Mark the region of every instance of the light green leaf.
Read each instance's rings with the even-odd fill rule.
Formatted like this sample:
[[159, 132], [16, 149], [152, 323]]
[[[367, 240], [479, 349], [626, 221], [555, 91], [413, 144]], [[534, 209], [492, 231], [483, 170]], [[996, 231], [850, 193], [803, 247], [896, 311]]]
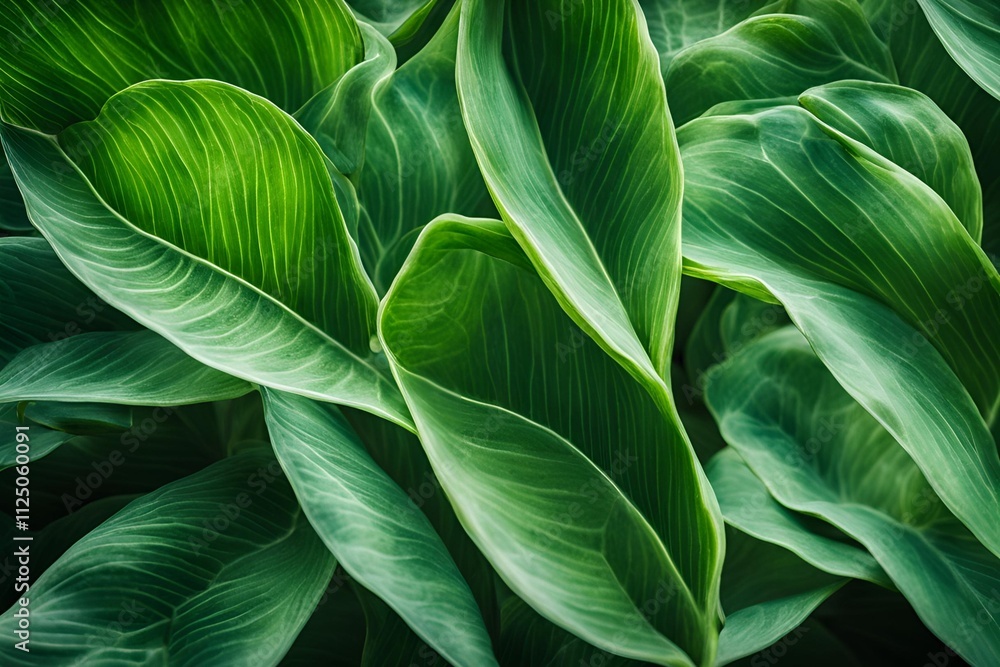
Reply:
[[943, 200], [921, 181], [866, 147], [825, 126], [801, 108], [785, 106], [749, 115], [704, 118], [688, 125], [679, 134], [686, 168], [684, 249], [687, 270], [753, 294], [769, 293], [779, 300], [841, 384], [875, 416], [909, 452], [944, 502], [996, 553], [1000, 553], [1000, 526], [986, 517], [1000, 512], [1000, 460], [988, 427], [1000, 407], [1000, 340], [987, 332], [1000, 329], [1000, 276]]
[[701, 472], [686, 446], [667, 446], [676, 426], [666, 420], [646, 390], [597, 346], [561, 310], [501, 222], [440, 218], [427, 227], [383, 303], [380, 321], [380, 336], [416, 421], [420, 437], [435, 472], [465, 528], [508, 585], [542, 615], [590, 643], [615, 654], [672, 666], [710, 661], [714, 652], [720, 550], [713, 498], [702, 495]]
[[297, 121], [315, 138], [326, 155], [342, 174], [352, 176], [360, 169], [365, 159], [365, 129], [368, 123], [373, 104], [373, 92], [379, 83], [389, 77], [396, 68], [396, 54], [387, 39], [369, 25], [362, 23], [359, 27], [364, 38], [365, 58], [333, 83], [316, 94], [294, 114]]
[[985, 215], [982, 247], [995, 258], [1000, 257], [1000, 102], [977, 84], [953, 61], [934, 33], [917, 3], [905, 0], [882, 0], [865, 4], [872, 25], [883, 34], [891, 49], [902, 84], [924, 92], [962, 128], [971, 146], [984, 195]]
[[[862, 579], [888, 587], [893, 586], [887, 575], [868, 552], [838, 535], [828, 536], [829, 526], [815, 519], [789, 511], [773, 499], [765, 486], [744, 463], [735, 449], [727, 448], [715, 456], [705, 468], [719, 499], [727, 524], [756, 539], [783, 547], [814, 567], [829, 573], [843, 577]], [[823, 446], [823, 437], [832, 438], [831, 425], [821, 425], [821, 431], [806, 444], [811, 451]], [[723, 367], [719, 373], [727, 372]]]
[[932, 28], [952, 57], [970, 77], [996, 98], [1000, 100], [1000, 7], [990, 0], [918, 0]]
[[375, 593], [401, 615], [411, 628], [453, 665], [495, 665], [488, 634], [468, 585], [428, 520], [383, 470], [373, 461], [344, 417], [334, 408], [297, 396], [263, 389], [265, 414], [276, 455], [284, 468], [310, 522], [344, 569], [359, 583]]
[[141, 84], [115, 97], [96, 123], [71, 129], [67, 142], [100, 136], [78, 160], [96, 180], [93, 186], [55, 143], [46, 137], [8, 126], [2, 128], [4, 142], [34, 221], [74, 274], [104, 298], [203, 363], [248, 381], [366, 409], [405, 425], [410, 421], [394, 384], [373, 365], [369, 347], [377, 300], [340, 213], [325, 161], [315, 141], [274, 105], [224, 84], [204, 81], [184, 83], [156, 82]]
[[[233, 457], [136, 500], [73, 546], [31, 586], [31, 653], [16, 650], [11, 640], [0, 647], [5, 665], [34, 665], [40, 661], [63, 664], [112, 664], [167, 663], [179, 665], [276, 665], [310, 615], [333, 573], [334, 561], [303, 516], [289, 485], [279, 476], [266, 483], [257, 472], [269, 459], [247, 455]], [[7, 636], [15, 637], [17, 604], [0, 619]]]
[[746, 100], [769, 100], [796, 95], [811, 87], [844, 79], [861, 79], [889, 83], [896, 81], [896, 74], [888, 48], [872, 32], [859, 5], [853, 0], [777, 0], [749, 19], [720, 35], [694, 43], [674, 57], [664, 78], [671, 110], [676, 123], [681, 125], [701, 115], [719, 103]]
[[799, 96], [799, 103], [817, 118], [849, 137], [864, 144], [920, 179], [942, 197], [965, 227], [974, 241], [979, 242], [982, 236], [982, 193], [969, 144], [961, 129], [926, 96], [914, 90], [898, 86], [857, 81], [842, 81], [808, 90]]
[[[873, 555], [931, 630], [973, 664], [995, 664], [1000, 657], [1000, 625], [996, 617], [996, 592], [1000, 583], [1000, 560], [986, 548], [945, 508], [919, 469], [890, 435], [838, 385], [797, 330], [789, 328], [770, 334], [743, 351], [710, 385], [707, 396], [725, 437], [739, 452], [777, 500], [790, 509], [825, 519], [862, 543]], [[822, 436], [818, 448], [809, 439]]]
[[177, 405], [231, 399], [245, 394], [253, 389], [250, 384], [201, 364], [152, 331], [136, 332], [93, 332], [25, 349], [0, 371], [0, 401], [51, 400], [72, 402], [81, 400], [133, 405]]
[[716, 665], [722, 666], [767, 647], [799, 626], [813, 610], [845, 584], [846, 580], [817, 570], [787, 550], [730, 529], [727, 533], [727, 551], [722, 584], [722, 603], [728, 615], [720, 636]]
[[[679, 284], [678, 253], [682, 173], [655, 53], [642, 16], [628, 0], [610, 0], [602, 5], [574, 4], [565, 10], [557, 0], [529, 4], [522, 0], [506, 3], [464, 2], [458, 49], [457, 79], [464, 117], [480, 168], [505, 222], [567, 314], [652, 392], [667, 414], [673, 411], [666, 383]], [[502, 55], [505, 27], [514, 52], [509, 60], [517, 66], [509, 70]]]
[[265, 97], [289, 113], [295, 111], [314, 94], [336, 80], [362, 58], [362, 46], [357, 24], [343, 0], [289, 3], [278, 0], [216, 0], [167, 0], [163, 2], [108, 3], [98, 0], [53, 3], [40, 9], [33, 0], [15, 0], [0, 15], [0, 28], [7, 36], [0, 45], [0, 96], [3, 121], [55, 134], [77, 121], [94, 119], [110, 97], [131, 85], [149, 79], [185, 79], [210, 78], [228, 82]]

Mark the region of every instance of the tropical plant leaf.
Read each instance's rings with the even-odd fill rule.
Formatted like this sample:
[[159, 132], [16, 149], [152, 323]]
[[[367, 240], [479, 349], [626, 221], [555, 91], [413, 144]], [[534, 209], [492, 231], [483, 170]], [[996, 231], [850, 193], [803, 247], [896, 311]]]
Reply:
[[170, 0], [160, 3], [108, 3], [97, 0], [53, 4], [40, 8], [29, 0], [17, 0], [0, 15], [0, 27], [8, 36], [0, 47], [0, 107], [4, 121], [54, 134], [74, 123], [95, 118], [109, 98], [133, 84], [150, 79], [185, 79], [208, 78], [229, 82], [265, 97], [291, 114], [312, 96], [334, 81], [362, 58], [362, 43], [357, 24], [343, 0], [304, 2], [221, 0], [206, 3], [199, 0]]
[[951, 56], [971, 78], [996, 98], [1000, 100], [1000, 8], [989, 0], [918, 0], [931, 26]]
[[[706, 469], [720, 502], [726, 521], [740, 532], [762, 541], [783, 547], [817, 569], [846, 578], [862, 579], [888, 587], [894, 587], [887, 575], [868, 552], [855, 544], [848, 543], [844, 537], [840, 539], [825, 535], [823, 529], [830, 527], [822, 521], [787, 510], [772, 497], [765, 486], [745, 464], [735, 449], [728, 448], [713, 457]], [[806, 445], [812, 450], [822, 446], [820, 436], [829, 432], [832, 438], [832, 430], [828, 427]]]
[[755, 295], [778, 298], [842, 385], [874, 414], [910, 453], [944, 502], [996, 553], [1000, 553], [1000, 533], [982, 508], [1000, 506], [1000, 460], [987, 426], [997, 417], [1000, 353], [984, 322], [1000, 321], [1000, 276], [943, 200], [925, 184], [861, 144], [820, 123], [801, 108], [785, 106], [749, 115], [708, 117], [690, 124], [679, 134], [685, 163], [685, 269]]
[[754, 16], [719, 35], [695, 43], [674, 56], [664, 77], [672, 114], [678, 125], [684, 124], [723, 102], [750, 100], [776, 100], [795, 96], [808, 88], [843, 79], [859, 79], [896, 83], [896, 74], [888, 48], [876, 37], [856, 0], [776, 0]]
[[719, 649], [716, 665], [722, 666], [767, 647], [798, 627], [811, 612], [846, 583], [845, 579], [818, 570], [785, 549], [730, 529], [727, 533], [726, 565], [723, 571], [722, 600], [728, 615], [719, 639]]
[[[997, 556], [984, 547], [945, 507], [919, 469], [885, 429], [846, 393], [828, 372], [796, 329], [789, 328], [770, 334], [748, 348], [708, 386], [708, 399], [727, 441], [736, 448], [772, 494], [785, 507], [825, 519], [865, 545], [931, 630], [974, 664], [992, 664], [1000, 657], [1000, 626], [995, 616], [996, 594], [1000, 580]], [[810, 446], [810, 438], [819, 439], [819, 446]]]
[[[682, 178], [673, 129], [667, 110], [655, 52], [633, 3], [619, 0], [607, 3], [606, 12], [584, 3], [563, 10], [557, 0], [535, 3], [491, 3], [474, 0], [464, 4], [458, 48], [457, 79], [464, 117], [480, 168], [502, 217], [562, 306], [577, 323], [654, 394], [667, 413], [672, 410], [665, 385], [679, 285], [679, 222]], [[506, 28], [511, 45], [514, 70], [507, 68], [502, 53]], [[553, 66], [557, 52], [572, 71]]]
[[97, 435], [109, 433], [120, 433], [133, 426], [133, 410], [127, 406], [102, 403], [76, 402], [70, 404], [48, 401], [32, 402], [18, 404], [18, 410], [27, 419], [51, 429], [79, 435]]
[[374, 94], [372, 114], [367, 129], [364, 166], [358, 176], [358, 198], [363, 209], [359, 237], [362, 258], [380, 294], [384, 294], [401, 266], [421, 227], [439, 215], [449, 213], [474, 216], [495, 214], [463, 124], [455, 82], [455, 62], [458, 33], [459, 12], [456, 6], [430, 42], [387, 79], [381, 82]]
[[263, 389], [265, 414], [275, 451], [312, 525], [342, 566], [354, 580], [374, 592], [400, 614], [410, 627], [452, 664], [495, 665], [488, 635], [471, 591], [430, 523], [393, 480], [372, 460], [343, 416], [334, 408], [297, 396]]
[[975, 242], [980, 242], [982, 235], [982, 193], [968, 141], [958, 126], [926, 96], [914, 90], [898, 86], [856, 81], [842, 81], [808, 90], [798, 97], [800, 104], [817, 118], [847, 136], [868, 146], [897, 165], [905, 169], [929, 186], [948, 204]]
[[0, 371], [0, 401], [49, 400], [74, 402], [82, 400], [134, 405], [178, 405], [231, 399], [248, 393], [252, 388], [249, 383], [202, 365], [160, 336], [150, 331], [135, 332], [94, 332], [31, 347], [21, 352]]
[[[334, 560], [305, 520], [286, 481], [279, 476], [265, 485], [255, 471], [269, 460], [248, 455], [229, 458], [201, 472], [167, 486], [134, 502], [75, 544], [32, 585], [31, 606], [32, 627], [30, 653], [16, 650], [10, 641], [0, 648], [6, 665], [35, 664], [38, 660], [113, 664], [155, 661], [181, 665], [274, 665], [280, 660], [321, 596], [333, 571]], [[15, 637], [17, 604], [0, 619], [8, 634]]]
[[511, 588], [544, 616], [592, 644], [615, 654], [669, 665], [712, 660], [718, 604], [714, 500], [701, 495], [701, 469], [693, 468], [688, 447], [664, 447], [675, 426], [666, 420], [646, 391], [563, 314], [502, 223], [442, 218], [428, 226], [383, 304], [379, 331], [437, 477], [469, 534]]
[[650, 37], [658, 51], [662, 72], [665, 78], [673, 58], [684, 48], [701, 41], [721, 34], [771, 3], [771, 0], [740, 0], [719, 2], [715, 0], [638, 0], [648, 26]]
[[[76, 276], [104, 298], [203, 363], [245, 380], [371, 410], [405, 425], [410, 421], [395, 386], [369, 362], [376, 298], [345, 227], [323, 157], [315, 142], [285, 114], [265, 101], [223, 84], [210, 82], [141, 84], [115, 97], [89, 133], [75, 126], [66, 142], [94, 133], [107, 138], [92, 145], [81, 161], [116, 208], [111, 208], [60, 148], [48, 138], [5, 125], [3, 139], [28, 202], [30, 216]], [[272, 164], [285, 164], [281, 178], [267, 178]], [[167, 194], [176, 188], [191, 194], [182, 201]], [[172, 171], [162, 159], [169, 154], [182, 170]], [[115, 161], [120, 150], [128, 150], [130, 161]], [[213, 196], [199, 199], [198, 191], [212, 187]], [[246, 251], [235, 254], [233, 242]]]

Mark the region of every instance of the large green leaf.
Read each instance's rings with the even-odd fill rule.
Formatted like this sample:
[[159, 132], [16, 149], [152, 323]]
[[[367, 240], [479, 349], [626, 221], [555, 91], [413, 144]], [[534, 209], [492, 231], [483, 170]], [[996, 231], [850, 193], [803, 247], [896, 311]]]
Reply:
[[[666, 383], [679, 284], [679, 226], [682, 173], [655, 53], [635, 4], [626, 0], [609, 0], [563, 7], [559, 1], [500, 3], [472, 0], [463, 4], [458, 50], [457, 78], [465, 121], [480, 168], [502, 217], [564, 309], [578, 324], [653, 393], [666, 414], [673, 411]], [[503, 58], [505, 30], [512, 56]]]
[[93, 185], [53, 140], [31, 132], [4, 125], [3, 139], [32, 218], [73, 273], [105, 299], [203, 363], [249, 381], [370, 410], [405, 425], [410, 421], [394, 384], [370, 361], [376, 299], [339, 210], [327, 165], [317, 145], [293, 120], [268, 102], [221, 83], [201, 81], [185, 83], [155, 82], [140, 84], [114, 97], [96, 123], [72, 128], [63, 142], [89, 148], [77, 155], [81, 165], [95, 180]]
[[716, 104], [742, 100], [766, 100], [794, 96], [811, 87], [844, 79], [863, 79], [889, 83], [896, 81], [896, 74], [888, 48], [875, 36], [856, 0], [777, 0], [752, 17], [720, 35], [694, 43], [674, 57], [665, 75], [667, 94], [675, 121], [679, 126], [702, 114]]
[[94, 118], [112, 95], [142, 80], [211, 78], [229, 82], [265, 97], [289, 113], [297, 109], [315, 93], [336, 80], [362, 57], [362, 46], [357, 24], [343, 0], [304, 2], [221, 0], [212, 3], [199, 0], [168, 0], [164, 2], [105, 2], [98, 0], [53, 3], [40, 9], [33, 0], [14, 0], [0, 14], [0, 28], [7, 36], [0, 47], [0, 96], [3, 121], [55, 134], [75, 122]]
[[996, 258], [1000, 253], [1000, 102], [979, 86], [952, 60], [933, 32], [918, 4], [904, 0], [869, 0], [864, 5], [871, 21], [889, 44], [903, 85], [920, 90], [933, 99], [962, 129], [970, 142], [984, 194], [985, 216], [983, 247]]
[[720, 551], [715, 499], [703, 491], [701, 469], [646, 390], [566, 317], [501, 222], [441, 218], [428, 226], [383, 303], [379, 332], [437, 477], [469, 534], [511, 588], [545, 617], [605, 651], [667, 665], [711, 662], [714, 651]]
[[988, 518], [1000, 511], [1000, 459], [987, 425], [996, 418], [1000, 397], [1000, 340], [988, 333], [1000, 329], [1000, 276], [945, 202], [923, 182], [870, 149], [822, 124], [802, 108], [785, 106], [751, 114], [703, 118], [689, 124], [679, 133], [686, 169], [684, 250], [687, 270], [759, 296], [779, 300], [837, 378], [897, 439], [915, 460], [946, 504], [996, 553], [1000, 553], [1000, 526]]
[[[274, 460], [247, 454], [229, 459], [138, 499], [74, 545], [32, 585], [30, 654], [15, 649], [13, 640], [0, 647], [5, 665], [34, 665], [39, 661], [63, 664], [109, 664], [166, 663], [181, 665], [277, 665], [321, 596], [333, 571], [334, 561], [303, 516], [288, 483], [279, 476], [266, 483], [256, 471]], [[7, 635], [14, 638], [16, 604], [0, 620]]]
[[472, 593], [431, 524], [396, 484], [372, 459], [342, 415], [334, 408], [303, 397], [263, 389], [265, 413], [275, 451], [312, 525], [342, 566], [357, 582], [374, 592], [404, 618], [411, 628], [453, 665], [495, 665], [488, 636]]
[[[892, 585], [886, 574], [867, 551], [845, 541], [842, 536], [826, 536], [823, 529], [829, 527], [821, 521], [787, 510], [772, 497], [765, 486], [744, 463], [735, 449], [728, 448], [713, 457], [706, 469], [717, 495], [727, 523], [756, 539], [781, 546], [816, 568], [839, 576], [866, 580], [888, 587]], [[823, 437], [832, 437], [833, 430], [830, 425], [821, 425], [822, 430], [807, 443], [810, 451], [823, 446]]]
[[10, 361], [0, 372], [0, 401], [48, 400], [65, 401], [97, 401], [120, 404], [145, 405], [177, 405], [229, 399], [248, 393], [252, 388], [250, 384], [201, 364], [152, 331], [136, 332], [93, 332], [27, 348]]
[[659, 53], [661, 70], [665, 77], [674, 56], [684, 48], [708, 38], [717, 36], [750, 16], [755, 12], [769, 4], [769, 0], [638, 0], [647, 23], [650, 36]]
[[[818, 359], [800, 333], [791, 327], [771, 334], [745, 349], [708, 387], [708, 398], [726, 440], [735, 447], [777, 500], [788, 508], [824, 518], [865, 545], [930, 628], [970, 662], [986, 665], [1000, 661], [1000, 625], [995, 614], [995, 597], [1000, 581], [1000, 562], [945, 508], [921, 472], [890, 434], [843, 390]], [[818, 446], [811, 442], [825, 428]]]
[[856, 81], [844, 81], [808, 90], [799, 97], [800, 104], [820, 120], [848, 136], [866, 145], [920, 179], [943, 198], [976, 242], [982, 238], [983, 214], [982, 190], [977, 176], [969, 143], [959, 127], [926, 96], [914, 90], [898, 86]]
[[949, 53], [967, 74], [995, 97], [1000, 100], [1000, 6], [990, 0], [918, 0], [930, 24]]

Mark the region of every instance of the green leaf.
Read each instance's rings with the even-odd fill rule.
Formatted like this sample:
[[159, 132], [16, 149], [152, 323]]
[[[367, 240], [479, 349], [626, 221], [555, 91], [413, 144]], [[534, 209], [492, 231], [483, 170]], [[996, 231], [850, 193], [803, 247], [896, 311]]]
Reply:
[[463, 124], [455, 82], [456, 52], [460, 12], [455, 8], [428, 44], [376, 88], [365, 143], [365, 163], [358, 176], [358, 197], [363, 209], [359, 237], [362, 258], [380, 293], [384, 293], [401, 266], [421, 227], [439, 215], [449, 213], [474, 216], [495, 214]]
[[245, 394], [253, 389], [250, 384], [201, 364], [152, 331], [136, 332], [94, 332], [31, 347], [21, 352], [0, 371], [0, 401], [17, 400], [95, 401], [133, 405], [177, 405], [231, 399]]
[[[867, 580], [891, 588], [892, 584], [883, 570], [868, 552], [854, 544], [846, 542], [843, 536], [826, 536], [823, 529], [829, 527], [821, 521], [787, 510], [772, 497], [763, 483], [753, 474], [734, 448], [728, 448], [713, 457], [706, 469], [720, 502], [726, 522], [743, 533], [759, 540], [783, 547], [814, 567], [826, 572], [843, 577]], [[805, 444], [812, 450], [823, 445], [819, 436], [828, 433], [829, 428]]]
[[19, 408], [27, 419], [51, 429], [79, 435], [114, 433], [120, 433], [132, 427], [133, 423], [132, 409], [126, 406], [101, 403], [78, 402], [68, 403], [43, 401], [29, 403]]
[[284, 468], [310, 522], [344, 569], [359, 583], [372, 591], [399, 613], [411, 628], [452, 664], [486, 665], [495, 664], [488, 635], [470, 589], [428, 520], [384, 471], [372, 460], [343, 416], [334, 408], [297, 396], [263, 389], [265, 414], [276, 455]]
[[786, 106], [747, 115], [703, 118], [686, 126], [679, 135], [685, 167], [685, 269], [755, 295], [762, 292], [778, 299], [844, 388], [870, 411], [911, 455], [944, 501], [993, 552], [1000, 554], [1000, 526], [986, 518], [1000, 511], [1000, 460], [988, 427], [1000, 407], [1000, 340], [987, 332], [1000, 330], [1000, 277], [944, 201], [924, 183], [863, 145], [822, 124], [801, 108]]
[[1000, 100], [1000, 7], [989, 0], [918, 0], [932, 28], [952, 57], [970, 77], [996, 98]]
[[[564, 10], [558, 0], [530, 3], [518, 0], [508, 5], [474, 0], [464, 3], [458, 49], [457, 79], [464, 117], [480, 168], [503, 219], [563, 308], [590, 335], [653, 393], [667, 415], [674, 411], [664, 379], [668, 371], [679, 285], [679, 250], [682, 173], [655, 52], [633, 2], [613, 0], [601, 11], [589, 4], [574, 4]], [[502, 54], [505, 25], [515, 67], [509, 69]], [[683, 441], [680, 431], [673, 439]]]
[[6, 125], [1, 133], [34, 222], [78, 278], [106, 300], [207, 365], [248, 381], [366, 409], [405, 425], [410, 421], [395, 385], [372, 364], [370, 348], [377, 299], [345, 227], [324, 158], [315, 143], [294, 121], [268, 102], [221, 83], [203, 81], [186, 83], [154, 82], [138, 85], [112, 99], [98, 122], [72, 128], [64, 142], [81, 146], [76, 159], [96, 179], [93, 186], [51, 139]]
[[661, 70], [665, 78], [674, 55], [686, 47], [724, 32], [749, 17], [755, 12], [769, 4], [770, 0], [737, 0], [733, 1], [703, 0], [638, 0], [647, 23], [650, 36], [659, 53]]
[[348, 0], [348, 3], [360, 19], [370, 24], [391, 41], [393, 45], [405, 44], [417, 33], [438, 5], [449, 5], [448, 0]]
[[982, 236], [982, 193], [968, 141], [958, 126], [926, 96], [914, 90], [897, 86], [857, 81], [842, 81], [808, 90], [799, 96], [799, 103], [817, 118], [847, 136], [866, 145], [918, 178], [933, 189], [947, 203], [974, 240], [978, 243]]
[[[41, 530], [32, 532], [30, 567], [32, 578], [37, 580], [66, 550], [137, 497], [133, 495], [117, 495], [101, 499], [82, 508], [78, 511], [51, 522]], [[0, 578], [0, 583], [6, 584], [0, 604], [5, 609], [14, 604], [22, 595], [15, 589], [17, 564], [17, 556], [11, 553], [0, 560], [0, 572], [5, 573]], [[18, 545], [11, 537], [23, 534], [15, 530], [14, 517], [3, 516], [11, 530], [4, 543]]]
[[862, 79], [888, 83], [896, 82], [896, 74], [888, 48], [875, 36], [858, 4], [853, 0], [777, 0], [759, 13], [720, 35], [697, 42], [675, 55], [664, 78], [671, 111], [677, 124], [681, 125], [703, 114], [715, 105], [725, 102], [745, 100], [768, 100], [794, 96], [811, 87], [844, 79]]
[[0, 16], [0, 29], [9, 36], [0, 45], [0, 94], [3, 121], [55, 134], [77, 121], [94, 119], [110, 97], [131, 85], [149, 79], [214, 79], [225, 81], [267, 98], [289, 113], [295, 111], [314, 94], [336, 80], [362, 58], [362, 44], [357, 25], [343, 0], [289, 3], [276, 0], [245, 2], [241, 0], [170, 0], [154, 3], [109, 3], [98, 0], [52, 3], [41, 7], [31, 0], [15, 0]]
[[918, 4], [904, 0], [884, 0], [866, 3], [866, 10], [873, 25], [884, 34], [893, 54], [902, 84], [923, 91], [962, 128], [970, 143], [984, 194], [985, 215], [983, 239], [983, 248], [995, 258], [1000, 255], [1000, 102], [979, 86], [953, 61], [932, 30]]
[[125, 331], [137, 329], [139, 325], [104, 302], [67, 271], [46, 241], [39, 238], [0, 238], [0, 294], [4, 308], [4, 317], [0, 319], [0, 365], [5, 365], [20, 351], [36, 344], [57, 341], [85, 332], [96, 331]]
[[995, 616], [996, 592], [1000, 583], [1000, 561], [948, 512], [918, 468], [882, 427], [839, 386], [796, 329], [788, 328], [767, 336], [743, 351], [710, 385], [707, 396], [726, 440], [737, 449], [776, 500], [791, 509], [823, 518], [859, 541], [869, 550], [931, 630], [974, 664], [994, 664], [1000, 657], [1000, 627]]
[[396, 54], [387, 39], [369, 25], [362, 23], [359, 27], [364, 38], [365, 58], [333, 83], [317, 93], [294, 114], [296, 119], [317, 141], [334, 166], [344, 175], [352, 176], [360, 169], [365, 159], [365, 130], [373, 107], [373, 92], [379, 83], [391, 75], [396, 67]]
[[380, 335], [436, 475], [466, 530], [510, 587], [542, 615], [590, 643], [612, 653], [665, 665], [710, 661], [714, 652], [720, 553], [714, 499], [703, 494], [702, 474], [686, 445], [671, 439], [677, 427], [663, 416], [649, 393], [566, 317], [501, 222], [440, 218], [426, 228], [382, 305]]
[[[268, 458], [239, 455], [138, 499], [74, 545], [32, 585], [30, 654], [15, 649], [12, 640], [0, 647], [5, 665], [31, 665], [39, 662], [102, 664], [167, 663], [181, 665], [277, 665], [318, 601], [333, 571], [334, 561], [304, 518], [285, 479], [273, 476], [268, 484], [256, 470], [268, 465]], [[15, 638], [17, 604], [0, 619], [7, 635]]]
[[728, 615], [720, 637], [716, 665], [724, 665], [765, 648], [799, 626], [813, 610], [845, 584], [845, 580], [816, 569], [785, 549], [730, 529], [727, 533], [727, 551], [722, 584], [722, 601]]

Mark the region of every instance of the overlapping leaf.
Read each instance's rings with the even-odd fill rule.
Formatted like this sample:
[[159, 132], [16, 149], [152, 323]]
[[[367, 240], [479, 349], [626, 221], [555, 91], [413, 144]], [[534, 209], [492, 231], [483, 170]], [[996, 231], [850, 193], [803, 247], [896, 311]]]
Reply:
[[768, 335], [742, 352], [712, 381], [707, 395], [727, 441], [736, 448], [778, 501], [791, 509], [821, 517], [863, 543], [933, 631], [974, 664], [993, 664], [1000, 655], [1000, 628], [995, 615], [997, 587], [1000, 579], [997, 556], [984, 547], [943, 505], [919, 469], [891, 436], [837, 384], [796, 329], [788, 328]]
[[289, 394], [264, 390], [265, 413], [275, 451], [314, 528], [348, 573], [398, 611], [410, 626], [452, 664], [483, 665], [494, 664], [490, 641], [472, 593], [431, 524], [403, 492], [372, 460], [345, 419], [335, 408]]
[[1000, 509], [1000, 464], [987, 425], [996, 419], [1000, 360], [996, 339], [986, 332], [1000, 328], [1000, 277], [944, 201], [924, 183], [863, 145], [822, 124], [801, 108], [786, 106], [745, 115], [708, 117], [689, 124], [679, 135], [686, 171], [684, 244], [687, 270], [768, 299], [778, 298], [839, 381], [886, 426], [914, 458], [944, 501], [994, 552], [1000, 553], [1000, 533], [985, 507]]
[[861, 79], [889, 83], [896, 82], [896, 73], [887, 47], [877, 39], [858, 4], [853, 0], [779, 0], [762, 9], [759, 13], [720, 35], [696, 42], [675, 56], [665, 74], [665, 82], [672, 113], [678, 125], [688, 122], [720, 103], [747, 100], [770, 100], [796, 96], [807, 88], [844, 79]]
[[93, 185], [52, 139], [8, 126], [3, 127], [3, 139], [33, 220], [73, 272], [102, 297], [206, 364], [250, 381], [367, 409], [404, 424], [409, 422], [395, 386], [367, 360], [376, 299], [340, 213], [327, 165], [316, 143], [274, 105], [229, 86], [211, 82], [169, 83], [143, 83], [115, 97], [95, 123], [74, 127], [62, 141], [80, 148], [79, 161], [95, 180]]
[[714, 502], [701, 494], [700, 470], [692, 469], [689, 449], [665, 446], [675, 427], [664, 418], [652, 397], [563, 314], [514, 241], [500, 222], [439, 219], [426, 229], [383, 304], [379, 331], [435, 472], [467, 531], [507, 583], [542, 615], [598, 647], [617, 654], [669, 665], [711, 660], [714, 649], [718, 583]]
[[[0, 650], [6, 665], [31, 665], [40, 660], [65, 663], [112, 664], [160, 662], [183, 665], [275, 665], [280, 659], [320, 598], [333, 570], [334, 560], [305, 520], [286, 481], [279, 477], [263, 482], [256, 469], [269, 464], [267, 458], [245, 455], [228, 459], [202, 472], [169, 485], [134, 502], [78, 542], [31, 586], [31, 653], [19, 651], [8, 641]], [[0, 620], [11, 638], [17, 624], [15, 604]]]
[[210, 78], [226, 81], [267, 98], [289, 113], [295, 111], [315, 93], [335, 81], [362, 57], [361, 37], [355, 20], [342, 0], [303, 2], [224, 0], [209, 2], [194, 0], [110, 3], [97, 0], [51, 3], [42, 7], [29, 0], [16, 0], [0, 16], [0, 27], [8, 36], [0, 46], [0, 95], [3, 121], [55, 134], [76, 122], [95, 118], [110, 97], [131, 85], [145, 80]]

